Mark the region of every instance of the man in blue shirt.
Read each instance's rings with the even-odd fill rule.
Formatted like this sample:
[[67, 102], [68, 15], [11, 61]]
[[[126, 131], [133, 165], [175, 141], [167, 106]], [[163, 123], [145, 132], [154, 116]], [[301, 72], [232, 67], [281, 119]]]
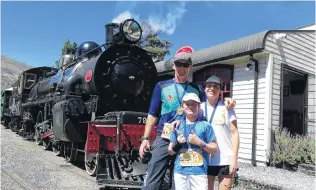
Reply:
[[192, 67], [192, 60], [188, 51], [184, 52], [178, 51], [173, 60], [173, 69], [175, 70], [175, 74], [174, 78], [169, 80], [158, 82], [154, 90], [151, 101], [148, 116], [146, 122], [145, 130], [139, 152], [141, 159], [144, 155], [144, 149], [151, 148], [147, 137], [149, 137], [153, 126], [155, 126], [158, 122], [157, 131], [157, 136], [152, 146], [151, 154], [152, 153], [150, 162], [148, 164], [146, 175], [144, 181], [143, 189], [154, 190], [160, 190], [162, 185], [163, 180], [170, 161], [170, 156], [168, 153], [168, 148], [171, 131], [168, 126], [164, 127], [164, 123], [170, 123], [177, 119], [180, 120], [184, 118], [184, 112], [181, 106], [181, 101], [184, 94], [189, 92], [197, 94], [202, 99], [204, 95], [203, 89], [200, 90], [198, 86], [188, 81], [188, 77]]
[[179, 125], [171, 135], [168, 150], [170, 155], [176, 155], [174, 166], [174, 175], [175, 189], [178, 190], [192, 190], [190, 189], [208, 190], [208, 180], [207, 175], [209, 154], [216, 154], [217, 148], [216, 138], [212, 126], [206, 121], [197, 119], [200, 108], [200, 99], [195, 93], [187, 93], [183, 99], [183, 104], [182, 104], [186, 117]]

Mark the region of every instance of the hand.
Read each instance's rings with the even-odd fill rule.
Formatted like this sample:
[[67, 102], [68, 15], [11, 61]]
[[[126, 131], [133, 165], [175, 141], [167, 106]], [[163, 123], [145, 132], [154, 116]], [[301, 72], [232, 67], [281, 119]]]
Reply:
[[229, 110], [233, 109], [236, 105], [236, 101], [231, 98], [225, 98], [224, 104], [225, 104], [227, 110]]
[[150, 144], [148, 140], [143, 140], [140, 146], [139, 153], [140, 157], [143, 158], [144, 154], [144, 149], [148, 148], [149, 149], [150, 148]]
[[177, 141], [181, 144], [186, 142], [186, 138], [182, 135], [180, 135], [177, 137]]
[[176, 120], [171, 123], [172, 129], [173, 132], [177, 126], [178, 127], [180, 123], [180, 120]]
[[230, 174], [233, 174], [237, 172], [238, 167], [238, 163], [237, 159], [239, 159], [235, 156], [233, 156], [229, 169]]
[[201, 139], [193, 132], [195, 131], [191, 131], [190, 135], [189, 133], [189, 138], [188, 138], [190, 143], [200, 146], [202, 142], [201, 143]]

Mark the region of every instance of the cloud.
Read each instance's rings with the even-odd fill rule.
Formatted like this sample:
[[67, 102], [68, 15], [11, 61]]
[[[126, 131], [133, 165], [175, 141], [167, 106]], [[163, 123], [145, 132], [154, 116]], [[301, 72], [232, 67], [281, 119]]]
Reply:
[[121, 13], [111, 21], [114, 23], [120, 23], [127, 19], [134, 18], [135, 20], [139, 20], [139, 15], [134, 15], [130, 12], [128, 11], [126, 11]]
[[164, 8], [168, 8], [168, 12], [161, 11], [160, 10], [158, 14], [150, 14], [147, 16], [143, 16], [142, 14], [142, 18], [140, 21], [140, 15], [138, 14], [134, 14], [129, 11], [125, 11], [121, 13], [116, 17], [112, 20], [112, 22], [116, 22], [118, 23], [124, 21], [124, 20], [129, 18], [133, 18], [139, 22], [141, 23], [143, 30], [143, 36], [145, 36], [153, 32], [161, 31], [163, 33], [167, 33], [165, 34], [172, 35], [175, 31], [177, 26], [183, 17], [187, 10], [185, 7], [186, 6], [186, 2], [177, 2], [174, 4], [161, 4]]
[[148, 20], [154, 31], [155, 30], [162, 30], [160, 31], [167, 33], [165, 34], [171, 35], [174, 33], [178, 23], [182, 18], [187, 10], [185, 8], [186, 2], [181, 2], [177, 4], [177, 5], [170, 9], [170, 10], [166, 15], [165, 17], [158, 15], [160, 16], [154, 15], [149, 15], [149, 16]]

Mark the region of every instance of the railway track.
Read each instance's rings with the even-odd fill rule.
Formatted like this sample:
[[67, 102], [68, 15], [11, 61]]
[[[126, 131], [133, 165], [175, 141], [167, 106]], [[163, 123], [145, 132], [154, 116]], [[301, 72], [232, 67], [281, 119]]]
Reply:
[[[84, 189], [95, 190], [101, 188], [97, 184], [95, 178], [87, 175], [84, 167], [83, 162], [76, 165], [71, 164], [66, 162], [63, 157], [55, 156], [54, 152], [45, 150], [40, 146], [36, 145], [34, 142], [26, 140], [14, 133], [12, 131], [1, 126], [1, 139], [2, 165], [1, 170], [3, 174], [8, 176], [13, 181], [22, 189], [29, 190], [36, 190], [43, 189], [43, 186], [48, 185], [50, 189]], [[62, 184], [57, 184], [60, 178]], [[42, 182], [36, 183], [37, 179]], [[57, 185], [54, 188], [52, 184]], [[73, 182], [78, 180], [78, 183]], [[24, 165], [23, 167], [17, 165]], [[40, 176], [42, 172], [43, 177]], [[67, 180], [69, 177], [69, 184]]]
[[32, 185], [32, 184], [25, 181], [20, 177], [17, 175], [11, 172], [6, 171], [5, 169], [1, 168], [1, 172], [8, 176], [9, 177], [17, 184], [23, 189], [26, 190], [41, 190], [37, 188]]

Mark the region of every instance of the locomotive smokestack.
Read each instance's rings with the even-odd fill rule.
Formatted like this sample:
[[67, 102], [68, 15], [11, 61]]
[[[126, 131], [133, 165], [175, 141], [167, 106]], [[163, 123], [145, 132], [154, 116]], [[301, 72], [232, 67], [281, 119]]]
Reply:
[[114, 43], [113, 34], [113, 29], [117, 27], [118, 25], [115, 23], [110, 23], [106, 25], [105, 24], [106, 36], [106, 40], [107, 46], [108, 46], [113, 43]]

